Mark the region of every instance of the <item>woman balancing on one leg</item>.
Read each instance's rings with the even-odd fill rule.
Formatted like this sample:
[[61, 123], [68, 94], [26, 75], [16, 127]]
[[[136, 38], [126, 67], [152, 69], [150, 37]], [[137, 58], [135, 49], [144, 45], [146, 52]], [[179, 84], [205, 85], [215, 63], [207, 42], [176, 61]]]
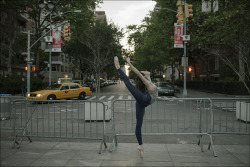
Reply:
[[126, 86], [136, 100], [136, 125], [135, 134], [139, 145], [138, 149], [140, 153], [140, 156], [143, 157], [143, 153], [144, 151], [142, 139], [141, 130], [144, 115], [146, 107], [151, 104], [157, 99], [158, 95], [158, 90], [156, 86], [152, 83], [150, 76], [150, 72], [146, 71], [142, 71], [140, 72], [131, 64], [130, 59], [131, 58], [126, 58], [127, 63], [129, 64], [131, 69], [137, 76], [135, 80], [135, 83], [136, 87], [135, 87], [130, 83], [129, 79], [126, 75], [120, 68], [118, 57], [114, 57], [114, 62], [115, 66], [124, 82]]

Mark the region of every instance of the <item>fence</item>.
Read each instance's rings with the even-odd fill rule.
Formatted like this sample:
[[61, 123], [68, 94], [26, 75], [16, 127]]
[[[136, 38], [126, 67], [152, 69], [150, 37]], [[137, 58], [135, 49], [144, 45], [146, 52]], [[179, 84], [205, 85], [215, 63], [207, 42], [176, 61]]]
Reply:
[[[106, 140], [107, 134], [111, 135], [113, 141], [108, 151], [112, 152], [115, 145], [117, 145], [117, 136], [133, 136], [136, 124], [135, 111], [135, 100], [116, 100], [111, 103], [107, 103], [98, 101], [63, 100], [49, 101], [26, 101], [23, 97], [15, 96], [1, 96], [1, 130], [5, 130], [14, 134], [14, 141], [13, 146], [19, 148], [22, 143], [23, 137], [27, 137], [31, 141], [31, 137], [46, 138], [59, 138], [74, 139], [97, 140], [101, 141], [99, 152], [101, 154], [103, 143], [107, 149]], [[213, 137], [216, 135], [225, 134], [246, 135], [250, 135], [250, 129], [249, 125], [250, 119], [250, 98], [172, 98], [158, 101], [146, 108], [142, 130], [142, 134], [151, 136], [172, 135], [197, 135], [199, 139], [198, 143], [203, 151], [202, 135], [208, 136], [209, 142], [208, 149], [212, 148], [213, 155], [216, 156], [213, 144]], [[112, 118], [108, 113], [108, 105], [112, 110]], [[106, 125], [105, 121], [112, 119], [112, 122]]]
[[[200, 98], [180, 98], [172, 99], [172, 98], [168, 100], [158, 101], [146, 108], [142, 130], [142, 135], [199, 135], [199, 144], [203, 152], [202, 136], [207, 135], [210, 141], [208, 149], [212, 148], [213, 155], [217, 156], [214, 149], [213, 142], [212, 134], [213, 122], [213, 113], [211, 107], [211, 103], [210, 99]], [[135, 100], [115, 100], [112, 105], [112, 120], [113, 140], [111, 145], [108, 151], [112, 152], [115, 145], [117, 146], [117, 136], [129, 136], [134, 135], [135, 125], [136, 125], [135, 110]]]
[[225, 134], [246, 135], [250, 135], [250, 127], [248, 122], [250, 122], [250, 98], [210, 98], [212, 103], [212, 108], [214, 117], [213, 123], [214, 121], [213, 128], [213, 134]]
[[[31, 141], [31, 137], [42, 138], [55, 138], [74, 139], [97, 140], [101, 140], [99, 152], [101, 154], [103, 143], [107, 149], [105, 138], [105, 107], [104, 103], [97, 101], [90, 101], [68, 100], [41, 101], [16, 100], [14, 103], [15, 109], [13, 110], [14, 120], [15, 127], [22, 127], [22, 132], [17, 132], [14, 128], [14, 133], [15, 137], [14, 142], [14, 148], [17, 143], [18, 149], [22, 143], [23, 137], [27, 137]], [[19, 109], [18, 103], [25, 103], [26, 109], [25, 111]], [[22, 112], [26, 112], [24, 113], [25, 118], [22, 117]]]
[[[14, 107], [13, 105], [15, 101], [15, 100], [22, 99], [24, 100], [25, 98], [22, 96], [12, 96], [8, 94], [7, 94], [3, 96], [1, 94], [0, 99], [0, 119], [1, 117], [0, 125], [1, 125], [0, 129], [3, 130], [13, 130], [13, 128], [19, 129], [22, 127], [15, 127], [13, 123], [13, 118], [12, 120]], [[25, 110], [25, 106], [23, 106], [24, 102], [20, 103], [16, 103], [16, 105], [19, 105], [19, 110]], [[23, 113], [22, 111], [21, 113]]]

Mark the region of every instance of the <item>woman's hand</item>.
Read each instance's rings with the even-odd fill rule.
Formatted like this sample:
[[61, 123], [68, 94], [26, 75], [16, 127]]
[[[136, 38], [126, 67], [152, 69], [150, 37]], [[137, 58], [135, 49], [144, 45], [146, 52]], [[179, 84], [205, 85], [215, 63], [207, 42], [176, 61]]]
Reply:
[[126, 57], [126, 61], [130, 64], [130, 58], [128, 57]]

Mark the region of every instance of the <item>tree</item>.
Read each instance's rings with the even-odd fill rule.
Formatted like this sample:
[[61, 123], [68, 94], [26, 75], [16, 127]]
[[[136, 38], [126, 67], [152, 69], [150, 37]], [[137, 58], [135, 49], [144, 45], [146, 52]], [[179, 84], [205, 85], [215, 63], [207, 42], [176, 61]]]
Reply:
[[[22, 54], [17, 52], [20, 50], [15, 49], [16, 40], [22, 38], [23, 36], [22, 34], [18, 33], [17, 23], [13, 20], [18, 18], [19, 11], [17, 10], [22, 10], [26, 8], [19, 3], [21, 2], [13, 3], [13, 1], [1, 1], [0, 3], [1, 15], [1, 19], [3, 24], [1, 27], [1, 33], [2, 37], [0, 46], [2, 54], [1, 53], [1, 58], [6, 62], [8, 74], [12, 76], [12, 59], [16, 57], [17, 54], [21, 55]], [[24, 46], [21, 42], [20, 46]], [[6, 28], [5, 29], [5, 30], [2, 29]]]
[[[146, 69], [152, 73], [160, 73], [164, 71], [167, 65], [174, 66], [175, 62], [179, 60], [182, 53], [180, 49], [174, 49], [173, 47], [174, 33], [174, 29], [175, 13], [171, 11], [165, 10], [158, 11], [154, 11], [150, 13], [149, 17], [145, 17], [143, 21], [142, 25], [132, 25], [128, 27], [130, 34], [128, 39], [128, 43], [134, 46], [134, 52], [133, 59], [135, 66], [142, 70]], [[158, 1], [156, 6], [172, 8], [175, 6], [176, 2], [166, 1]]]
[[[66, 0], [52, 0], [55, 6], [59, 5], [63, 8], [59, 11], [55, 8], [51, 11], [47, 8], [47, 16], [43, 17], [44, 13], [39, 7], [38, 4], [40, 0], [24, 0], [20, 1], [12, 0], [6, 1], [1, 1], [1, 11], [5, 11], [9, 10], [22, 11], [22, 14], [26, 14], [34, 23], [34, 34], [31, 38], [31, 44], [38, 40], [46, 31], [48, 32], [49, 27], [48, 22], [50, 22], [49, 12], [52, 12], [53, 17], [52, 21], [54, 25], [62, 22], [65, 20], [69, 20], [72, 24], [80, 22], [82, 23], [81, 26], [82, 29], [86, 28], [94, 19], [94, 9], [97, 4], [101, 2], [101, 0], [94, 0], [96, 1], [88, 0], [83, 1], [79, 0], [70, 1]], [[40, 46], [41, 46], [39, 41], [31, 50], [34, 54], [35, 62], [37, 69], [37, 74], [47, 66], [44, 63], [44, 58], [47, 53], [41, 52]], [[10, 47], [1, 46], [2, 49], [3, 47], [9, 51], [9, 55], [6, 61], [11, 63], [11, 57], [10, 55], [19, 54], [12, 49], [12, 47], [18, 34], [16, 32], [17, 28], [14, 28], [12, 34], [11, 38], [8, 43]], [[22, 41], [24, 42], [18, 43], [23, 48], [21, 52], [26, 52], [27, 42]], [[80, 13], [68, 13], [73, 10], [76, 9], [83, 11]], [[8, 26], [13, 28], [13, 25]], [[9, 63], [9, 70], [11, 64]], [[27, 41], [27, 34], [26, 36], [26, 41]], [[66, 14], [59, 14], [64, 13]]]
[[[233, 1], [220, 1], [219, 11], [215, 13], [202, 13], [201, 10], [200, 3], [196, 2], [193, 5], [195, 10], [194, 13], [194, 17], [189, 24], [189, 29], [191, 33], [192, 38], [190, 48], [192, 52], [199, 50], [202, 53], [199, 57], [204, 60], [206, 55], [207, 59], [218, 56], [222, 62], [232, 69], [239, 79], [245, 86], [250, 95], [250, 87], [246, 85], [250, 81], [249, 64], [250, 60], [249, 55], [249, 45], [250, 47], [249, 33], [250, 27], [248, 23], [250, 17], [248, 11], [249, 1], [245, 0], [241, 1], [231, 0]], [[238, 57], [238, 63], [235, 63], [235, 59], [232, 57]], [[207, 71], [208, 77], [210, 73]]]
[[87, 34], [88, 35], [85, 35], [79, 36], [79, 41], [90, 49], [91, 53], [90, 55], [84, 55], [82, 58], [88, 62], [93, 68], [95, 73], [96, 83], [96, 93], [97, 99], [99, 99], [100, 89], [100, 76], [106, 66], [111, 63], [113, 64], [113, 56], [117, 56], [121, 57], [121, 46], [119, 42], [122, 36], [122, 34], [117, 27], [116, 28], [114, 24], [109, 24], [106, 22], [101, 22], [97, 20], [94, 26], [90, 28]]

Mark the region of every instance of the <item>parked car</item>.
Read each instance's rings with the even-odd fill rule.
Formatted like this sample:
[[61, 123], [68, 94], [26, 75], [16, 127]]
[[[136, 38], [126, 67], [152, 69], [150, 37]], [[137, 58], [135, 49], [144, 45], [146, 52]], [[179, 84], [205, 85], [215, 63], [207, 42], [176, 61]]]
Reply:
[[107, 80], [108, 85], [111, 85], [115, 84], [113, 80]]
[[90, 87], [92, 91], [95, 91], [95, 86], [96, 88], [95, 83], [95, 82], [91, 80], [88, 80], [84, 81], [84, 84], [89, 87]]
[[100, 86], [101, 88], [107, 85], [105, 85], [106, 81], [104, 79], [100, 78]]
[[170, 83], [166, 82], [157, 82], [156, 85], [158, 89], [158, 94], [161, 95], [169, 95], [174, 96], [175, 90], [174, 92], [174, 88]]
[[73, 83], [77, 83], [81, 85], [83, 87], [89, 87], [91, 90], [92, 92], [94, 90], [92, 86], [93, 85], [89, 85], [91, 84], [85, 82], [81, 80], [73, 80]]
[[86, 96], [90, 96], [92, 93], [92, 92], [89, 87], [84, 87], [77, 83], [54, 83], [56, 84], [52, 84], [48, 89], [32, 92], [27, 95], [27, 99], [30, 100], [51, 100], [62, 99], [66, 99], [77, 98], [81, 100], [84, 100]]
[[84, 84], [85, 83], [81, 80], [74, 80], [71, 82], [76, 83], [77, 83], [83, 86]]

